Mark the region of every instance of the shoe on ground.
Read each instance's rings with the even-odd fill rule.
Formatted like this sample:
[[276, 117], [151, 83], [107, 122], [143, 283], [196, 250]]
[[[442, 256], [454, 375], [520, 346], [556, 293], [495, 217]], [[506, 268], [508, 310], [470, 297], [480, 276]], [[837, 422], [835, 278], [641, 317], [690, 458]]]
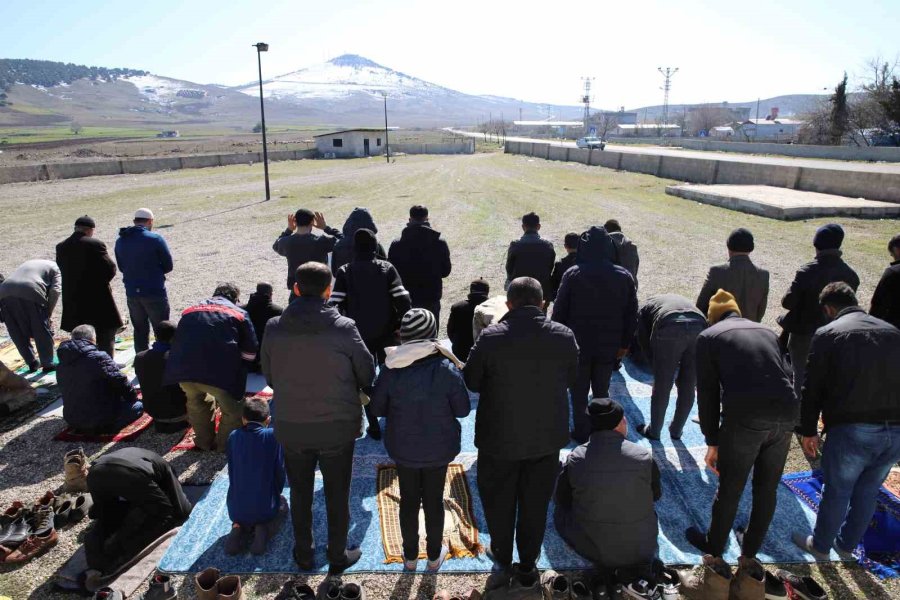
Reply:
[[826, 600], [827, 594], [821, 586], [810, 577], [800, 577], [786, 570], [778, 569], [775, 574], [779, 579], [785, 583], [789, 597], [801, 600]]
[[232, 556], [242, 553], [247, 543], [247, 533], [244, 528], [234, 522], [230, 531], [226, 537], [224, 545], [224, 550], [226, 555]]
[[288, 581], [282, 593], [276, 598], [283, 600], [316, 600], [316, 595], [313, 589], [307, 584], [303, 582], [291, 580], [292, 581]]
[[66, 525], [70, 522], [72, 505], [72, 501], [70, 499], [66, 499], [56, 505], [54, 509], [54, 528], [59, 529]]
[[0, 531], [0, 543], [8, 548], [16, 548], [26, 540], [31, 532], [31, 527], [27, 519], [28, 513], [23, 511], [22, 516], [12, 522]]
[[591, 600], [592, 594], [587, 584], [581, 580], [577, 580], [572, 582], [570, 587], [572, 600]]
[[742, 556], [739, 559], [738, 568], [730, 584], [730, 600], [757, 600], [765, 597], [765, 572], [760, 562], [754, 558]]
[[14, 551], [5, 558], [4, 564], [21, 564], [41, 555], [48, 551], [58, 543], [58, 533], [52, 528], [40, 535], [31, 535]]
[[679, 575], [677, 571], [668, 567], [663, 567], [658, 575], [657, 582], [657, 586], [660, 592], [662, 600], [678, 600], [680, 597], [680, 587], [681, 583]]
[[229, 575], [219, 578], [216, 583], [218, 592], [217, 600], [243, 600], [244, 596], [242, 590], [240, 577], [236, 575]]
[[788, 595], [787, 590], [784, 582], [775, 575], [768, 571], [765, 571], [765, 600], [788, 600]]
[[680, 590], [683, 598], [699, 600], [729, 600], [730, 586], [733, 577], [729, 565], [721, 558], [706, 554], [702, 560], [702, 566], [692, 571], [686, 571], [679, 574], [681, 585]]
[[169, 576], [157, 573], [150, 579], [148, 590], [138, 597], [138, 600], [174, 600], [177, 596], [177, 590], [172, 584]]
[[55, 494], [51, 491], [48, 490], [45, 494], [36, 500], [33, 507], [35, 509], [42, 507], [48, 507], [52, 508], [56, 498]]
[[514, 563], [512, 570], [512, 576], [510, 580], [507, 595], [507, 600], [523, 600], [537, 598], [542, 598], [541, 583], [539, 574], [536, 568], [532, 567], [528, 568]]
[[512, 576], [511, 567], [503, 567], [498, 570], [492, 572], [486, 580], [484, 588], [486, 592], [490, 592], [501, 589], [508, 588]]
[[197, 600], [217, 600], [218, 596], [218, 581], [220, 578], [220, 572], [218, 568], [211, 567], [202, 571], [195, 576], [195, 589]]
[[55, 529], [54, 524], [55, 515], [51, 506], [42, 506], [33, 510], [27, 521], [31, 530], [30, 533], [41, 536], [43, 536], [48, 532]]
[[344, 553], [344, 560], [337, 563], [331, 563], [329, 566], [329, 575], [337, 575], [342, 573], [351, 567], [359, 561], [362, 554], [361, 549], [357, 548], [353, 549], [347, 549]]
[[366, 593], [364, 588], [360, 584], [354, 583], [345, 583], [340, 588], [340, 600], [366, 600]]
[[795, 544], [802, 550], [812, 555], [817, 561], [830, 561], [830, 552], [823, 553], [816, 549], [813, 543], [813, 536], [805, 534], [797, 531], [792, 537]]
[[661, 593], [658, 587], [643, 579], [638, 579], [625, 585], [623, 589], [626, 597], [635, 598], [643, 600], [661, 600]]
[[93, 597], [93, 600], [124, 600], [124, 596], [122, 592], [118, 590], [114, 590], [109, 587], [103, 587], [96, 591]]
[[269, 528], [268, 523], [256, 525], [253, 529], [253, 538], [250, 545], [250, 553], [257, 556], [265, 554], [267, 548], [269, 537]]
[[426, 564], [426, 572], [437, 572], [441, 568], [445, 561], [449, 553], [449, 549], [445, 544], [441, 548], [438, 558], [434, 561], [428, 560]]
[[88, 462], [82, 447], [65, 454], [64, 459], [65, 490], [69, 492], [88, 492], [87, 484]]
[[692, 526], [685, 531], [686, 538], [690, 544], [705, 554], [709, 554], [707, 534], [696, 527]]
[[650, 440], [659, 441], [660, 439], [659, 437], [650, 434], [648, 424], [644, 423], [636, 427], [637, 432], [642, 436]]
[[340, 577], [332, 576], [328, 576], [320, 583], [316, 597], [317, 600], [340, 600], [341, 596], [341, 590], [343, 583]]
[[69, 514], [69, 524], [75, 524], [79, 522], [87, 516], [93, 504], [92, 497], [90, 494], [84, 494], [76, 497]]
[[544, 592], [544, 598], [547, 600], [569, 600], [571, 592], [568, 579], [564, 576], [552, 570], [547, 570], [542, 573], [540, 577], [541, 586]]
[[404, 559], [403, 563], [405, 571], [412, 572], [417, 570], [418, 562], [418, 558], [414, 559]]

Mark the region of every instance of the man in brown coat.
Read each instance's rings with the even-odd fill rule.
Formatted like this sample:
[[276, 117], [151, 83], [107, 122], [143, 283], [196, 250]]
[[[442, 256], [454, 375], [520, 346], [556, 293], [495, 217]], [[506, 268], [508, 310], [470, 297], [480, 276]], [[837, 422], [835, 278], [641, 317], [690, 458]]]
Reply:
[[117, 269], [103, 242], [93, 237], [96, 225], [92, 218], [86, 215], [76, 219], [73, 235], [56, 246], [56, 262], [60, 269], [63, 281], [62, 294], [63, 305], [61, 329], [70, 332], [80, 325], [86, 324], [93, 326], [96, 332], [96, 346], [113, 358], [116, 333], [123, 323], [113, 297], [110, 282], [115, 277]]
[[769, 288], [769, 272], [754, 265], [749, 256], [754, 249], [754, 237], [748, 229], [738, 228], [729, 235], [727, 242], [729, 259], [727, 263], [711, 266], [696, 303], [697, 307], [705, 316], [708, 312], [710, 298], [720, 289], [727, 291], [735, 297], [743, 317], [755, 322], [761, 322], [766, 310]]

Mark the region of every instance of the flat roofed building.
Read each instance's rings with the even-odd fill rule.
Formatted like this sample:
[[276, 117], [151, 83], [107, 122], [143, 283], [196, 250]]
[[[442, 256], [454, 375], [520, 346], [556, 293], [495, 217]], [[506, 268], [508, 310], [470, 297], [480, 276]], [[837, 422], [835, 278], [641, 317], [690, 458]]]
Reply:
[[331, 158], [358, 158], [372, 156], [378, 156], [384, 154], [385, 141], [385, 128], [353, 128], [314, 136], [317, 150], [321, 156]]

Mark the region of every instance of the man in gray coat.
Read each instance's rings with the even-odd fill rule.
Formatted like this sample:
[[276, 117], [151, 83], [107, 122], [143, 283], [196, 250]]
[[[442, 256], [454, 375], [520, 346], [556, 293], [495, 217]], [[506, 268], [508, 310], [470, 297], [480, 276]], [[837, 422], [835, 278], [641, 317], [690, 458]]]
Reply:
[[621, 404], [607, 398], [593, 398], [587, 409], [592, 429], [589, 442], [578, 447], [570, 453], [557, 482], [554, 518], [557, 530], [566, 542], [602, 571], [623, 567], [649, 567], [657, 553], [658, 522], [654, 503], [661, 498], [660, 473], [650, 450], [626, 440], [628, 426]]
[[748, 229], [738, 228], [731, 233], [727, 240], [727, 246], [729, 258], [728, 262], [711, 267], [698, 297], [696, 306], [705, 316], [708, 312], [710, 299], [720, 288], [734, 295], [743, 317], [754, 322], [761, 322], [766, 312], [769, 289], [769, 272], [756, 266], [751, 260], [749, 255], [754, 249], [754, 237]]
[[[53, 359], [54, 355], [53, 336], [50, 320], [61, 293], [61, 277], [60, 270], [56, 263], [48, 260], [32, 259], [22, 264], [7, 278], [0, 283], [0, 314], [7, 327], [11, 339], [31, 372], [36, 371], [40, 365], [45, 372], [54, 371]], [[36, 358], [31, 345], [32, 338], [35, 343], [40, 361]]]
[[360, 549], [347, 549], [349, 522], [349, 499], [355, 441], [361, 434], [362, 414], [360, 391], [372, 387], [375, 375], [374, 361], [352, 320], [341, 316], [336, 309], [325, 304], [331, 293], [332, 273], [326, 264], [308, 261], [296, 270], [295, 295], [299, 296], [281, 315], [268, 321], [261, 352], [261, 369], [273, 392], [275, 436], [284, 448], [287, 475], [290, 486], [290, 501], [295, 540], [294, 558], [301, 570], [308, 571], [315, 569], [312, 508], [316, 467], [321, 470], [324, 485], [328, 530], [327, 555], [331, 574], [340, 573], [358, 561], [361, 555]]

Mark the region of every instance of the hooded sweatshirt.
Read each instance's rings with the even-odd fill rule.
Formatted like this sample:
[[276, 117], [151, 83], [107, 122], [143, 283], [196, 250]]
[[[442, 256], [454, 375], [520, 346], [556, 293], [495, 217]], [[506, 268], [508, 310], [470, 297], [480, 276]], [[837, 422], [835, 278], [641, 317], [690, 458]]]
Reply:
[[152, 297], [166, 297], [165, 275], [173, 270], [173, 260], [167, 244], [162, 236], [149, 230], [145, 226], [136, 225], [120, 229], [115, 248], [116, 261], [122, 273], [127, 296]]
[[596, 356], [613, 359], [618, 349], [627, 348], [631, 345], [636, 327], [637, 303], [635, 281], [626, 269], [615, 264], [616, 250], [612, 239], [604, 228], [595, 226], [583, 235], [580, 242], [576, 265], [567, 270], [563, 276], [553, 310], [552, 319], [569, 327], [575, 333], [581, 356]]
[[[351, 262], [353, 255], [353, 239], [356, 232], [360, 229], [368, 229], [374, 233], [378, 234], [378, 229], [369, 210], [365, 208], [358, 208], [353, 209], [343, 225], [342, 232], [343, 238], [336, 243], [332, 252], [331, 263], [332, 272], [335, 277], [341, 266]], [[388, 256], [379, 242], [375, 252], [375, 258], [385, 260]]]

